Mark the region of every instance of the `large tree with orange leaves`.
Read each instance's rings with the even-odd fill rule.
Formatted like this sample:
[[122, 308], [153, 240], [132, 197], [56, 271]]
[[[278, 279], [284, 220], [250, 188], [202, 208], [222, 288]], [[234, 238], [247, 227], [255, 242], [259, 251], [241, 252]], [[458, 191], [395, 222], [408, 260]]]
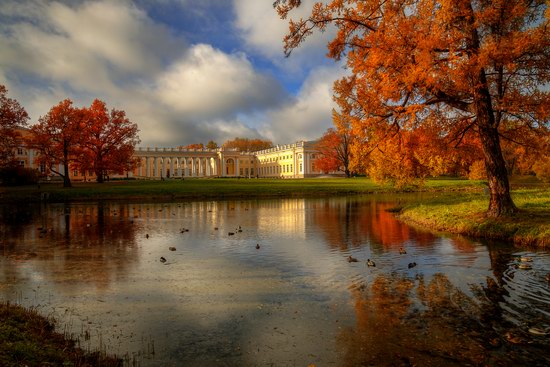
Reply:
[[24, 108], [14, 99], [7, 97], [7, 89], [4, 85], [0, 85], [0, 166], [4, 166], [10, 164], [14, 159], [14, 152], [20, 138], [21, 138], [17, 131], [17, 127], [22, 127], [27, 124], [28, 116]]
[[90, 107], [85, 109], [85, 125], [79, 151], [78, 167], [84, 170], [94, 170], [97, 182], [104, 183], [104, 177], [110, 173], [116, 173], [121, 174], [125, 172], [130, 171], [137, 165], [137, 161], [133, 157], [135, 145], [139, 143], [138, 130], [137, 124], [130, 121], [126, 116], [125, 111], [113, 109], [109, 111], [103, 101], [97, 99], [92, 102]]
[[[284, 41], [287, 56], [316, 29], [323, 31], [331, 24], [338, 31], [328, 46], [328, 55], [335, 59], [345, 58], [351, 74], [335, 83], [335, 97], [343, 112], [351, 118], [353, 132], [362, 141], [372, 145], [383, 142], [401, 132], [414, 130], [431, 116], [437, 116], [439, 135], [460, 140], [463, 135], [473, 131], [481, 143], [490, 191], [490, 200], [487, 215], [494, 217], [513, 213], [517, 210], [511, 198], [506, 167], [501, 148], [501, 139], [514, 140], [521, 128], [548, 133], [550, 109], [550, 93], [542, 87], [550, 81], [550, 11], [545, 0], [363, 0], [332, 0], [325, 3], [315, 3], [309, 18], [290, 21], [290, 30]], [[291, 10], [301, 5], [301, 0], [278, 0], [274, 2], [281, 17], [286, 18]]]
[[[57, 105], [51, 108], [47, 114], [39, 118], [39, 122], [30, 129], [32, 133], [29, 144], [32, 148], [38, 150], [39, 154], [37, 161], [47, 166], [50, 171], [62, 177], [64, 183], [64, 187], [71, 187], [70, 172], [71, 165], [75, 164], [80, 144], [82, 140], [82, 132], [85, 127], [85, 110], [74, 107], [71, 99], [66, 99]], [[58, 168], [58, 164], [62, 166], [62, 170]]]

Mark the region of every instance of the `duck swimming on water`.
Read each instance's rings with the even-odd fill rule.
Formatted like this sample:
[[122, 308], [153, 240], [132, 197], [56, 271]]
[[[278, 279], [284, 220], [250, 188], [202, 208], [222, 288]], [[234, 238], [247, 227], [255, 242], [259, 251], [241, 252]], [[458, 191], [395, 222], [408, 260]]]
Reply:
[[347, 260], [349, 263], [354, 262], [358, 262], [358, 260], [350, 255], [351, 256], [348, 256]]
[[402, 246], [399, 250], [399, 254], [407, 254], [407, 252]]
[[375, 262], [369, 259], [367, 261], [367, 266], [370, 267], [374, 267], [376, 266]]

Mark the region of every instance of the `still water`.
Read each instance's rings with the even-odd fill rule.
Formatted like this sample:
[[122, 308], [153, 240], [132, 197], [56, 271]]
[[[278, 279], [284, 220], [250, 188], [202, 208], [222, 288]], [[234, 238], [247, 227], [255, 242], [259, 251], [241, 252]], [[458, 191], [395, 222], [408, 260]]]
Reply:
[[[545, 278], [550, 271], [550, 252], [520, 249], [504, 243], [484, 243], [456, 236], [439, 236], [409, 227], [397, 221], [387, 210], [415, 197], [366, 196], [337, 198], [153, 203], [104, 203], [0, 206], [0, 299], [35, 307], [42, 313], [57, 318], [59, 330], [76, 337], [83, 348], [117, 354], [125, 359], [127, 365], [153, 366], [349, 366], [550, 365], [550, 284]], [[519, 269], [520, 256], [529, 257], [531, 269]], [[376, 267], [366, 266], [367, 259], [374, 260]], [[359, 261], [348, 262], [348, 255]]]

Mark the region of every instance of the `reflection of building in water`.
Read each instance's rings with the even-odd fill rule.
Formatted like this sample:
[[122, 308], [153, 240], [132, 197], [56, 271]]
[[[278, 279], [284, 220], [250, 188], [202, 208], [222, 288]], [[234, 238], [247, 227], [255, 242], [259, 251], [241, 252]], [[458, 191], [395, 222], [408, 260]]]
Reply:
[[257, 210], [258, 229], [261, 233], [275, 231], [283, 233], [288, 233], [297, 238], [305, 238], [306, 234], [306, 199], [287, 199], [285, 200], [276, 200], [261, 202]]

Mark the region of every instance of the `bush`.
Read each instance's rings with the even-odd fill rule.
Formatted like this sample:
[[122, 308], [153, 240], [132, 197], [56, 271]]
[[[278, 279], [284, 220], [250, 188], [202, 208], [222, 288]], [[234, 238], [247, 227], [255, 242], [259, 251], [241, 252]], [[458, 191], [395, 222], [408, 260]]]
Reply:
[[31, 169], [18, 166], [0, 167], [0, 183], [4, 186], [17, 186], [26, 185], [37, 184], [40, 177], [39, 173], [35, 169]]
[[536, 162], [533, 166], [533, 170], [535, 173], [537, 178], [543, 182], [546, 183], [550, 183], [550, 158], [546, 157], [542, 158]]
[[483, 160], [478, 160], [474, 162], [473, 162], [471, 166], [468, 174], [468, 178], [471, 180], [483, 180], [487, 179], [487, 175], [485, 165]]

